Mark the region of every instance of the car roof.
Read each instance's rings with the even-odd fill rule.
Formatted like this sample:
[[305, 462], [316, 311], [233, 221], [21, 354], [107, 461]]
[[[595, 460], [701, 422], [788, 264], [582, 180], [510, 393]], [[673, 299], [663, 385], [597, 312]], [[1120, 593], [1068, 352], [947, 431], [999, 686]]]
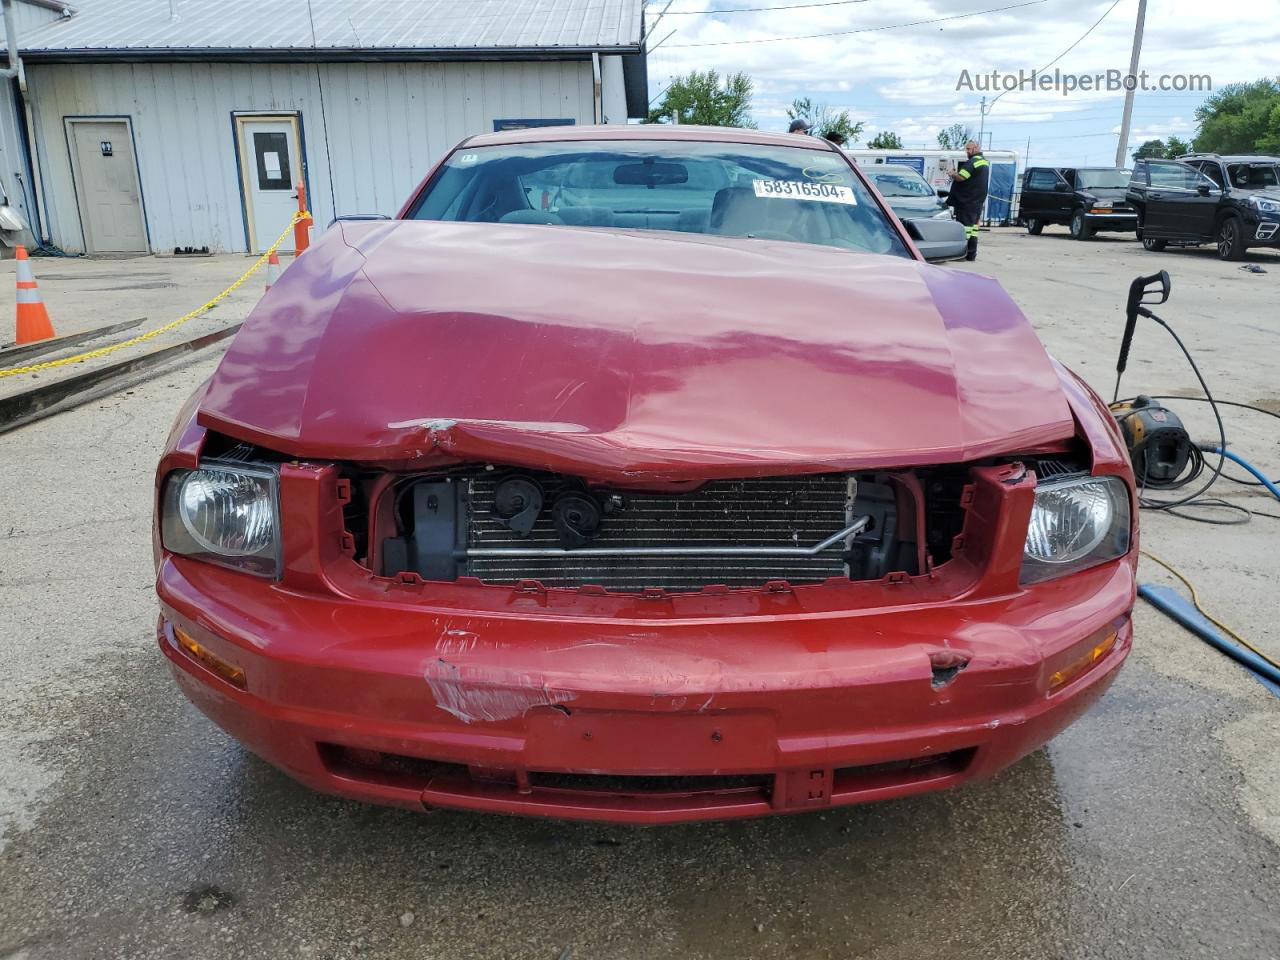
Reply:
[[1180, 161], [1201, 160], [1216, 160], [1229, 163], [1247, 163], [1251, 162], [1268, 163], [1280, 163], [1280, 157], [1268, 155], [1223, 155], [1207, 153], [1186, 154], [1176, 158]]
[[1060, 173], [1066, 170], [1080, 171], [1089, 170], [1126, 170], [1131, 168], [1126, 167], [1104, 166], [1080, 166], [1062, 165], [1060, 166], [1032, 166], [1027, 168], [1027, 172], [1034, 170], [1050, 170]]
[[822, 138], [805, 135], [763, 132], [751, 129], [689, 125], [649, 124], [574, 125], [534, 127], [481, 134], [464, 141], [467, 146], [479, 146], [566, 141], [622, 141], [719, 142], [756, 144], [813, 149], [824, 149], [839, 153], [837, 146]]
[[862, 171], [869, 174], [880, 173], [901, 174], [905, 173], [919, 177], [921, 176], [918, 171], [911, 166], [906, 164], [866, 164], [858, 166]]

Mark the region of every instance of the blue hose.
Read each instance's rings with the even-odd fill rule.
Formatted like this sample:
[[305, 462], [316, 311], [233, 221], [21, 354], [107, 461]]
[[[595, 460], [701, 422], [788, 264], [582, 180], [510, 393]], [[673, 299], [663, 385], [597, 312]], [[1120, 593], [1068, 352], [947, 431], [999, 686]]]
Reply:
[[1256, 478], [1275, 498], [1280, 499], [1280, 489], [1262, 472], [1247, 461], [1232, 452], [1212, 446], [1207, 446], [1200, 448], [1206, 453], [1218, 453], [1242, 467]]
[[1137, 592], [1142, 598], [1198, 637], [1255, 673], [1260, 680], [1274, 692], [1280, 695], [1280, 670], [1251, 651], [1231, 642], [1201, 616], [1195, 608], [1172, 589], [1154, 584], [1140, 584]]

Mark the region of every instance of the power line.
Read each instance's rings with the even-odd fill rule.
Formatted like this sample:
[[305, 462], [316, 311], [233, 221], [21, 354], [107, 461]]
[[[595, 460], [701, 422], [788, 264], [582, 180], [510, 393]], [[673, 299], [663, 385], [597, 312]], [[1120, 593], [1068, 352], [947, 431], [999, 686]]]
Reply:
[[[1080, 37], [1061, 53], [1038, 71], [1036, 73], [1041, 73], [1058, 62], [1090, 35], [1096, 27], [1102, 23], [1122, 0], [1115, 0], [1111, 5], [1096, 22], [1087, 29]], [[987, 112], [1003, 97], [1004, 92], [995, 97], [987, 108]]]
[[669, 45], [674, 48], [717, 47], [722, 46], [816, 39], [883, 31], [963, 19], [1041, 4], [1047, 0], [1024, 0], [1024, 2], [961, 14], [896, 24], [806, 35], [758, 38], [754, 39], [676, 44]]

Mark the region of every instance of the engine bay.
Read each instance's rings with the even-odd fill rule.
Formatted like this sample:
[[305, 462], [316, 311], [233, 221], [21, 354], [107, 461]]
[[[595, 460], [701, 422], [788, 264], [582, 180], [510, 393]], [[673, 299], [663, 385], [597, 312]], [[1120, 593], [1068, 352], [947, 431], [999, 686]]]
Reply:
[[[483, 467], [398, 478], [380, 490], [371, 510], [370, 537], [378, 573], [387, 577], [413, 573], [425, 580], [450, 581], [468, 577], [499, 585], [535, 581], [547, 587], [597, 587], [617, 592], [700, 591], [710, 587], [757, 588], [776, 583], [813, 584], [835, 579], [878, 580], [894, 572], [913, 576], [925, 569], [923, 488], [914, 474], [842, 473], [719, 480], [663, 490], [613, 489], [559, 474]], [[945, 555], [959, 527], [959, 513], [935, 539]], [[957, 483], [934, 481], [941, 500], [944, 490], [959, 504]]]

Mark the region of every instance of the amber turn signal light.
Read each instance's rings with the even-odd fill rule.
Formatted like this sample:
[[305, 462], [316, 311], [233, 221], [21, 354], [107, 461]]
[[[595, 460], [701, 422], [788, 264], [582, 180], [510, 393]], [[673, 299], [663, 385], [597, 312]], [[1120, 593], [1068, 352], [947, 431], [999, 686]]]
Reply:
[[1049, 692], [1053, 693], [1081, 675], [1109, 653], [1114, 648], [1118, 634], [1113, 630], [1103, 639], [1081, 656], [1067, 665], [1051, 674], [1049, 681]]
[[247, 688], [244, 670], [223, 660], [193, 638], [180, 627], [172, 625], [173, 633], [179, 647], [190, 656], [216, 675], [242, 690]]

